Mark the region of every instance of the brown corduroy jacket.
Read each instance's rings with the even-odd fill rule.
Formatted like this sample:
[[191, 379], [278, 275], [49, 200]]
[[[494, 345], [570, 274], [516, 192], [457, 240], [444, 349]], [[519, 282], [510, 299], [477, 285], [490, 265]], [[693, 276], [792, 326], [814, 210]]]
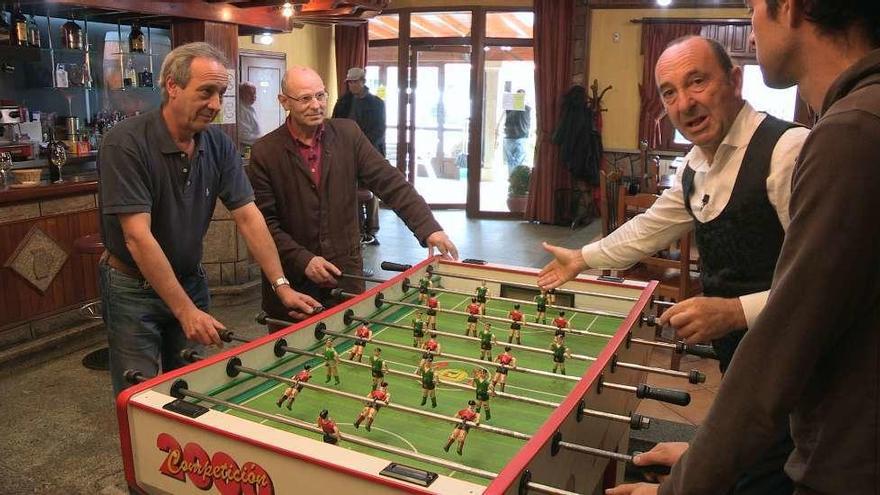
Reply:
[[[278, 250], [285, 273], [296, 290], [310, 294], [326, 305], [333, 304], [328, 299], [328, 291], [317, 287], [305, 277], [304, 270], [313, 256], [322, 256], [345, 272], [359, 274], [362, 268], [357, 193], [359, 183], [370, 190], [397, 213], [423, 246], [429, 235], [442, 229], [433, 216], [427, 204], [400, 172], [378, 153], [354, 121], [346, 119], [330, 119], [325, 121], [322, 145], [322, 164], [320, 185], [316, 186], [285, 123], [256, 142], [252, 148], [248, 174], [254, 189], [256, 204], [263, 214]], [[287, 314], [265, 277], [263, 283], [263, 310], [277, 318], [287, 318]], [[361, 291], [364, 283], [340, 278], [340, 287], [348, 291]]]

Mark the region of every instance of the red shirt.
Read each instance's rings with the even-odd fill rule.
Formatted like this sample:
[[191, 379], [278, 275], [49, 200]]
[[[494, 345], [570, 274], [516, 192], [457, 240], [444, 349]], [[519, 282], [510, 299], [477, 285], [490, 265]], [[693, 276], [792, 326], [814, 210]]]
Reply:
[[438, 344], [435, 340], [430, 340], [425, 343], [424, 348], [427, 350], [431, 351], [435, 351], [437, 348]]
[[513, 357], [510, 355], [504, 354], [502, 354], [497, 357], [499, 363], [503, 365], [509, 365], [512, 361]]
[[556, 317], [553, 321], [556, 326], [561, 329], [561, 328], [565, 328], [568, 326], [568, 322], [565, 318], [561, 317]]
[[523, 313], [520, 311], [516, 310], [512, 310], [509, 314], [510, 317], [513, 321], [517, 322], [522, 321], [523, 317]]
[[336, 426], [335, 422], [331, 420], [324, 420], [323, 418], [319, 418], [318, 421], [319, 427], [327, 434], [332, 434], [335, 432]]
[[385, 401], [387, 396], [387, 394], [385, 390], [378, 389], [371, 392], [371, 398], [377, 400], [381, 401]]
[[480, 313], [480, 305], [476, 303], [472, 303], [468, 305], [467, 310], [471, 315], [476, 315]]
[[311, 375], [310, 371], [302, 370], [295, 376], [295, 380], [296, 380], [300, 382], [308, 382], [311, 377]]
[[319, 126], [311, 145], [302, 142], [294, 133], [294, 129], [290, 118], [288, 117], [286, 124], [289, 131], [293, 139], [301, 158], [309, 171], [313, 181], [317, 187], [320, 183], [322, 168], [322, 141], [324, 129], [323, 123]]
[[463, 409], [458, 412], [458, 417], [459, 417], [464, 420], [469, 421], [474, 421], [476, 418], [477, 413], [476, 412], [469, 409]]
[[369, 337], [370, 332], [369, 328], [365, 326], [362, 326], [357, 329], [356, 334], [357, 336], [361, 338], [365, 338]]
[[431, 297], [427, 299], [427, 304], [429, 308], [437, 308], [438, 306], [438, 300], [435, 298]]

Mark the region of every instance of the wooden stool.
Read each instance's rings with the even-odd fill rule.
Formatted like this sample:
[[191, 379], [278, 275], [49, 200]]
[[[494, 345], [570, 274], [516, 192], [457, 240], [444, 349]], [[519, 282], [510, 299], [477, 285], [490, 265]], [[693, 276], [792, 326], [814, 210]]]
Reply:
[[[100, 254], [104, 252], [104, 247], [100, 233], [86, 235], [78, 238], [74, 242], [74, 249], [76, 253], [85, 255], [88, 254]], [[83, 366], [90, 369], [104, 371], [109, 370], [109, 350], [106, 346], [89, 353], [83, 357], [82, 362]], [[101, 301], [97, 300], [86, 304], [81, 307], [79, 311], [84, 318], [93, 319], [101, 319]]]

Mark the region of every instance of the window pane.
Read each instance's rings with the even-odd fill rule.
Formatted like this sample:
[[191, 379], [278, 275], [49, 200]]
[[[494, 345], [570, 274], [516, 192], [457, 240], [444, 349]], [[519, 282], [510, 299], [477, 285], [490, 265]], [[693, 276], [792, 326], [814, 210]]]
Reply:
[[437, 12], [435, 13], [413, 13], [411, 16], [411, 37], [469, 37], [471, 33], [471, 12]]
[[368, 25], [368, 35], [370, 40], [394, 39], [399, 38], [399, 14], [388, 14], [375, 17], [369, 20]]
[[392, 165], [397, 165], [397, 137], [398, 109], [398, 54], [397, 47], [370, 47], [368, 55], [369, 64], [366, 68], [366, 81], [370, 91], [385, 102], [386, 114], [386, 157]]
[[503, 12], [499, 13], [487, 13], [487, 17], [486, 36], [492, 38], [518, 38], [529, 39], [533, 37], [534, 14], [531, 12]]

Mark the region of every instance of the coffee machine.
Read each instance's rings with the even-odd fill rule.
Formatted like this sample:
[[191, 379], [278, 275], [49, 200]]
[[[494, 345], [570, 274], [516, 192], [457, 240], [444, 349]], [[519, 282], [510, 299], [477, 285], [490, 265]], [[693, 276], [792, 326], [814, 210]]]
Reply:
[[0, 153], [5, 152], [9, 152], [14, 159], [27, 159], [31, 157], [33, 149], [31, 143], [20, 142], [22, 116], [20, 108], [16, 106], [4, 105], [0, 107]]

